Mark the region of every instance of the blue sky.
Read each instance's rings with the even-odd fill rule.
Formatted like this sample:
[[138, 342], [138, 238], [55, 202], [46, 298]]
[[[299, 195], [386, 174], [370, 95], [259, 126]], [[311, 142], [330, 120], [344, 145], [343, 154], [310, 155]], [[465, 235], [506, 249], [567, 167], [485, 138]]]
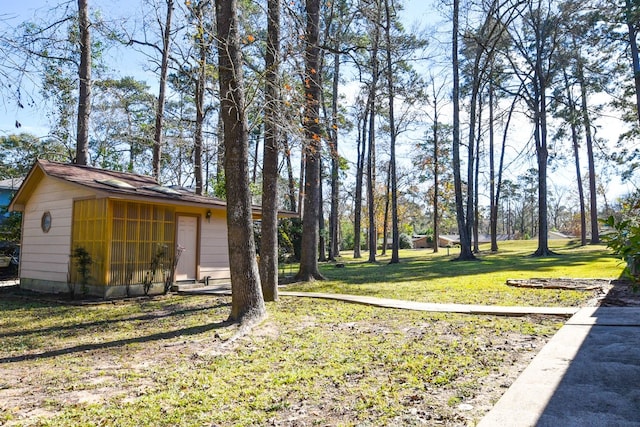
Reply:
[[[47, 120], [44, 116], [45, 109], [35, 108], [27, 106], [23, 109], [18, 108], [14, 102], [4, 99], [0, 106], [0, 135], [22, 132], [32, 133], [38, 136], [46, 136], [48, 128]], [[20, 22], [47, 15], [47, 11], [61, 4], [69, 3], [71, 8], [76, 8], [75, 0], [48, 1], [44, 0], [22, 0], [5, 2], [0, 13], [0, 20], [8, 21], [17, 26]], [[156, 84], [156, 77], [150, 72], [144, 70], [143, 57], [134, 53], [129, 49], [126, 54], [124, 50], [112, 49], [109, 53], [109, 64], [114, 70], [115, 76], [133, 76], [140, 80], [145, 80], [150, 87], [154, 88]], [[418, 0], [407, 0], [405, 4], [405, 9], [402, 14], [407, 22], [407, 28], [411, 28], [413, 23], [422, 25], [426, 22], [433, 20], [433, 13], [428, 11], [430, 2]], [[109, 18], [134, 14], [139, 1], [115, 0], [90, 0], [90, 6], [108, 11]], [[15, 126], [16, 121], [21, 122], [22, 126], [19, 130]]]

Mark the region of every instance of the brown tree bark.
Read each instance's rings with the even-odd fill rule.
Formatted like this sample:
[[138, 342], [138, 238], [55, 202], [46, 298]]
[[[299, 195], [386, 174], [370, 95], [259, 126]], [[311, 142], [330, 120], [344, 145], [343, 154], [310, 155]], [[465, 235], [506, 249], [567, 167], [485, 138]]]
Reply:
[[91, 106], [91, 91], [92, 87], [91, 74], [92, 64], [90, 26], [88, 6], [88, 0], [78, 0], [78, 8], [80, 39], [80, 46], [79, 83], [79, 97], [77, 119], [76, 164], [85, 165], [88, 163], [89, 137], [89, 126]]
[[196, 116], [194, 142], [194, 150], [193, 157], [195, 184], [195, 193], [199, 195], [203, 194], [203, 178], [202, 159], [203, 137], [203, 130], [206, 113], [205, 109], [204, 100], [206, 89], [207, 65], [207, 57], [211, 44], [205, 40], [204, 15], [204, 10], [210, 5], [209, 1], [204, 0], [195, 5], [194, 10], [197, 19], [198, 33], [196, 39], [199, 56], [197, 78], [195, 84], [195, 98]]
[[279, 103], [279, 92], [280, 8], [280, 0], [268, 0], [267, 41], [265, 63], [266, 72], [264, 133], [262, 192], [262, 209], [260, 259], [259, 266], [263, 294], [265, 301], [276, 301], [278, 297], [278, 209], [277, 202], [278, 198], [277, 183], [279, 175], [278, 168], [279, 146], [279, 133], [277, 120]]
[[321, 130], [319, 116], [321, 90], [319, 73], [320, 63], [319, 30], [320, 0], [306, 0], [305, 65], [305, 101], [303, 123], [305, 138], [305, 185], [301, 257], [299, 270], [296, 276], [297, 280], [310, 281], [317, 279], [325, 279], [318, 270], [319, 204], [321, 140]]
[[378, 57], [380, 34], [378, 23], [380, 17], [380, 13], [378, 8], [376, 22], [373, 23], [374, 29], [371, 58], [372, 79], [369, 90], [368, 148], [367, 153], [367, 198], [369, 214], [368, 229], [368, 245], [369, 253], [368, 262], [376, 262], [377, 242], [378, 237], [375, 216], [375, 196], [376, 174], [376, 132], [375, 128], [376, 106], [376, 95], [378, 83], [379, 68]]
[[459, 33], [459, 0], [453, 0], [453, 7], [452, 55], [453, 83], [453, 142], [452, 146], [454, 181], [456, 205], [456, 214], [460, 239], [461, 251], [458, 260], [472, 260], [476, 258], [471, 250], [471, 242], [470, 231], [464, 209], [464, 203], [460, 165], [461, 164], [460, 151], [461, 142], [460, 137], [460, 88], [458, 43]]
[[389, 110], [390, 142], [390, 157], [389, 172], [391, 188], [391, 209], [392, 231], [392, 252], [390, 264], [399, 263], [399, 236], [397, 183], [396, 162], [396, 126], [394, 113], [395, 95], [392, 61], [392, 51], [391, 30], [392, 20], [390, 4], [390, 0], [385, 0], [385, 13], [386, 17], [385, 34], [387, 53], [386, 63], [389, 97]]
[[161, 65], [160, 74], [159, 91], [155, 121], [154, 137], [153, 156], [152, 164], [153, 176], [158, 180], [160, 173], [162, 152], [163, 134], [164, 115], [166, 92], [166, 83], [168, 72], [168, 63], [170, 51], [170, 37], [173, 8], [173, 0], [166, 0], [167, 7], [166, 14], [165, 25], [163, 29], [163, 43]]
[[232, 288], [232, 304], [230, 320], [250, 324], [260, 320], [266, 316], [257, 262], [252, 223], [251, 200], [248, 173], [248, 127], [245, 112], [241, 51], [238, 31], [237, 0], [215, 0], [217, 24], [221, 113], [224, 126], [226, 187], [227, 201], [227, 217], [229, 256]]
[[588, 100], [587, 87], [584, 75], [584, 67], [582, 58], [577, 57], [576, 75], [581, 92], [581, 108], [583, 125], [585, 130], [585, 137], [587, 149], [587, 156], [589, 176], [590, 206], [591, 244], [596, 244], [600, 243], [597, 199], [597, 189], [595, 163], [593, 145], [593, 136], [591, 126], [591, 121], [588, 109]]
[[331, 129], [329, 130], [330, 140], [331, 168], [331, 196], [330, 219], [330, 242], [329, 259], [333, 261], [340, 256], [339, 233], [339, 213], [338, 209], [339, 205], [340, 189], [339, 177], [340, 159], [338, 151], [338, 105], [340, 74], [340, 60], [341, 56], [337, 51], [334, 55], [334, 64], [332, 90], [331, 121]]
[[362, 257], [361, 252], [361, 235], [362, 213], [362, 193], [364, 169], [367, 134], [368, 114], [368, 108], [369, 104], [367, 101], [362, 117], [362, 125], [361, 130], [359, 127], [359, 135], [357, 143], [356, 175], [354, 209], [354, 253], [353, 257], [357, 259]]

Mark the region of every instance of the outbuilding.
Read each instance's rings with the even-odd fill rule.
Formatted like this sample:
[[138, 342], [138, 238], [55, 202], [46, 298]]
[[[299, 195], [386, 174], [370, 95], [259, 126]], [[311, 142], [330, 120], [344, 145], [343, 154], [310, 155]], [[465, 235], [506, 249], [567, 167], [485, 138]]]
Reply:
[[[162, 293], [175, 282], [224, 281], [230, 279], [226, 219], [226, 205], [223, 200], [195, 194], [185, 189], [162, 186], [152, 177], [77, 165], [38, 160], [25, 179], [10, 205], [10, 210], [23, 212], [20, 268], [19, 273], [21, 289], [51, 293], [82, 293], [107, 298]], [[259, 208], [254, 207], [254, 217], [259, 218]]]

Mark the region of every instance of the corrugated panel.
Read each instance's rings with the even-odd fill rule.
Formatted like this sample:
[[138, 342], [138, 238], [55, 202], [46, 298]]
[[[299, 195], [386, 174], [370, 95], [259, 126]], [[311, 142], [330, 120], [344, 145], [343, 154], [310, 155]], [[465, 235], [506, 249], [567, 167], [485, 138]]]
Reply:
[[[86, 250], [91, 258], [91, 263], [88, 284], [104, 284], [106, 271], [105, 266], [107, 243], [107, 230], [106, 226], [107, 216], [107, 199], [74, 200], [72, 230], [72, 256], [78, 248], [82, 248]], [[71, 261], [72, 265], [71, 272], [71, 279], [73, 283], [81, 283], [82, 279], [78, 271], [76, 259], [72, 257]]]
[[162, 282], [162, 269], [169, 266], [174, 250], [174, 212], [173, 207], [149, 205], [123, 201], [113, 202], [113, 221], [111, 249], [111, 262], [109, 278], [109, 285], [142, 284], [155, 265], [156, 272], [153, 282]]

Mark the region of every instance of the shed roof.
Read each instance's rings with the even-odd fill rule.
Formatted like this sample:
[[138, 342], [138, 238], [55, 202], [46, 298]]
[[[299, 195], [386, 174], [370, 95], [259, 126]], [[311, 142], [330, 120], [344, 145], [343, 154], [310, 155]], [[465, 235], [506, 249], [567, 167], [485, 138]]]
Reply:
[[[60, 180], [92, 190], [105, 197], [184, 205], [201, 205], [205, 207], [222, 209], [226, 208], [226, 201], [217, 198], [199, 195], [183, 188], [167, 187], [161, 186], [155, 178], [148, 176], [102, 169], [81, 165], [55, 162], [44, 160], [38, 160], [34, 165], [22, 184], [9, 207], [10, 210], [22, 211], [31, 193], [45, 176]], [[281, 216], [293, 216], [298, 215], [291, 212], [280, 212]], [[252, 206], [254, 213], [260, 213], [260, 206]]]
[[19, 177], [15, 178], [10, 178], [2, 180], [0, 180], [0, 189], [7, 190], [12, 190], [14, 191], [18, 189], [22, 183], [24, 179], [24, 177]]

